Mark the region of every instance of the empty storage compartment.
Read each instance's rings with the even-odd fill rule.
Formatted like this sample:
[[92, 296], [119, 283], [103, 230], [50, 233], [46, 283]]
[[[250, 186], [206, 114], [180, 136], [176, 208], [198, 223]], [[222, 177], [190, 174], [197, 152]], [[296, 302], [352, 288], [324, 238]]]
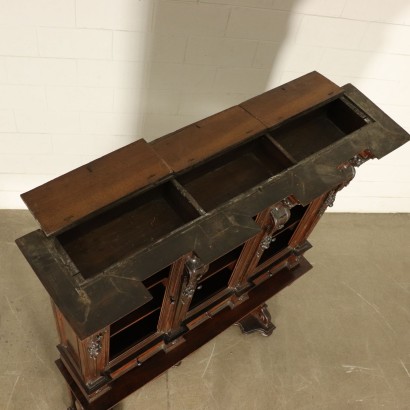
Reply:
[[279, 173], [284, 170], [292, 164], [269, 140], [266, 136], [262, 136], [253, 141], [248, 143], [217, 157], [210, 161], [189, 171], [178, 178], [179, 181], [206, 211], [210, 211], [223, 203], [252, 188], [270, 177]]
[[340, 99], [338, 99], [295, 120], [288, 124], [273, 130], [269, 133], [296, 161], [300, 161], [328, 146], [336, 142], [345, 136], [359, 129], [367, 124], [364, 118], [358, 114], [357, 110], [353, 110], [347, 103]]
[[227, 288], [232, 272], [232, 270], [227, 267], [208, 277], [204, 280], [198, 284], [194, 294], [190, 306], [190, 310], [198, 306], [221, 291]]
[[110, 360], [116, 357], [152, 334], [156, 333], [162, 304], [165, 292], [165, 285], [162, 281], [148, 289], [154, 299], [111, 325], [110, 330]]
[[149, 245], [199, 216], [195, 210], [169, 181], [164, 184], [132, 198], [100, 214], [57, 237], [61, 244], [84, 278], [89, 278], [97, 274], [111, 265], [121, 260], [136, 251]]
[[190, 305], [190, 309], [193, 309], [200, 305], [207, 300], [227, 288], [228, 284], [237, 261], [242, 251], [244, 245], [240, 245], [240, 246], [232, 250], [214, 261], [209, 265], [209, 269], [199, 281]]
[[268, 249], [264, 250], [259, 260], [258, 265], [262, 265], [270, 259], [274, 257], [288, 246], [289, 242], [293, 235], [297, 227], [297, 223], [294, 224], [285, 229], [274, 236], [270, 245]]
[[303, 217], [308, 208], [308, 205], [304, 206], [299, 204], [291, 208], [291, 214], [289, 220], [285, 223], [285, 228], [293, 224], [298, 221], [300, 221]]

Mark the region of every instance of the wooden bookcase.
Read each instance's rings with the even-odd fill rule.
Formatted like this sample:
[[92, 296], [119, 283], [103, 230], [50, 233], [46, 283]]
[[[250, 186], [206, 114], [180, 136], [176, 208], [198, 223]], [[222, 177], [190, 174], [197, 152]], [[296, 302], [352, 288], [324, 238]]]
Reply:
[[314, 72], [150, 143], [140, 140], [21, 195], [42, 228], [16, 241], [50, 296], [60, 338], [57, 365], [70, 387], [73, 409], [108, 409], [232, 325], [237, 323], [245, 334], [254, 331], [270, 336], [274, 328], [264, 302], [312, 268], [303, 256], [310, 247], [308, 237], [327, 207], [332, 205], [337, 191], [347, 185], [354, 176], [354, 168], [373, 158], [380, 158], [406, 142], [409, 135], [350, 84], [341, 88]]

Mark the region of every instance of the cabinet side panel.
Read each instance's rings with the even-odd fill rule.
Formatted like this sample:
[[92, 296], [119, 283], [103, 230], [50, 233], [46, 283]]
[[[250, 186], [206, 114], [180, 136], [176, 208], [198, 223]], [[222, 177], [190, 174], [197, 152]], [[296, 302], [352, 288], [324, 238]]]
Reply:
[[73, 330], [56, 305], [52, 302], [52, 306], [60, 339], [60, 342], [63, 347], [67, 349], [67, 351], [70, 355], [70, 357], [79, 367], [80, 359], [77, 336]]
[[81, 341], [79, 339], [79, 352], [81, 364], [81, 371], [84, 383], [90, 386], [99, 381], [99, 379], [103, 378], [102, 374], [108, 363], [109, 349], [109, 328], [106, 328], [86, 339]]

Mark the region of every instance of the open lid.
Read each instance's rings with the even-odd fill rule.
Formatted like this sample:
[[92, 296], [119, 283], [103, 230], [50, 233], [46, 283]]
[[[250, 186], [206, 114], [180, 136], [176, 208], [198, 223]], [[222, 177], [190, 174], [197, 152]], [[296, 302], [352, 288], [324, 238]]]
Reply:
[[129, 195], [142, 188], [153, 184], [170, 174], [170, 169], [145, 140], [141, 139], [135, 142], [65, 174], [21, 195], [22, 199], [39, 223], [44, 233], [48, 236], [62, 232], [94, 212], [98, 211], [116, 201]]
[[100, 212], [105, 207], [159, 181], [173, 172], [179, 172], [205, 160], [220, 152], [244, 141], [307, 110], [312, 109], [342, 94], [343, 90], [317, 72], [312, 72], [252, 99], [193, 124], [159, 139], [150, 144], [141, 139], [63, 175], [22, 195], [23, 200], [36, 219], [47, 236], [58, 234], [73, 226], [96, 211]]
[[343, 94], [344, 90], [317, 72], [312, 72], [297, 79], [266, 92], [243, 103], [211, 116], [158, 139], [151, 143], [156, 152], [163, 158], [174, 172], [179, 172], [197, 164], [216, 154], [241, 143], [267, 129], [280, 124], [302, 113], [313, 109], [334, 99]]
[[270, 128], [278, 125], [292, 118], [300, 113], [312, 110], [323, 104], [332, 100], [343, 94], [343, 89], [332, 82], [318, 72], [314, 71], [248, 100], [239, 105], [266, 126], [265, 127]]

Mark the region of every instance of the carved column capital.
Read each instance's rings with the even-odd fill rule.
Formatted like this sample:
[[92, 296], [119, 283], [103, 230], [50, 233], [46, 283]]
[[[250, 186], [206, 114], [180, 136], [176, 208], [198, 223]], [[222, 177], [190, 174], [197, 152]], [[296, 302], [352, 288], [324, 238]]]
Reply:
[[282, 228], [290, 218], [290, 208], [282, 202], [279, 202], [272, 207], [270, 213], [274, 223], [274, 230], [278, 230]]
[[291, 215], [290, 209], [296, 204], [289, 199], [289, 196], [281, 201], [273, 205], [270, 210], [270, 216], [272, 220], [273, 224], [266, 228], [267, 233], [263, 238], [260, 243], [257, 252], [257, 257], [260, 257], [264, 251], [270, 247], [271, 243], [275, 241], [273, 234], [277, 231], [283, 228], [288, 221]]
[[209, 265], [204, 265], [197, 255], [194, 254], [188, 258], [185, 264], [185, 275], [182, 293], [182, 303], [186, 303], [190, 299], [191, 299], [195, 291], [198, 282], [204, 274], [208, 271]]

